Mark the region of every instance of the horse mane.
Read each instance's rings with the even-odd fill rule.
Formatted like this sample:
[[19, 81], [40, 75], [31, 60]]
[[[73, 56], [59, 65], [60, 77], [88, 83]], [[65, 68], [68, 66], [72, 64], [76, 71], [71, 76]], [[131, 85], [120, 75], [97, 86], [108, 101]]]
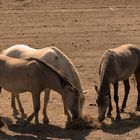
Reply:
[[53, 46], [49, 48], [53, 49], [54, 51], [58, 51], [56, 52], [60, 54], [61, 51], [61, 55], [68, 60], [69, 63], [75, 68], [75, 67], [69, 58], [59, 49]]
[[67, 80], [67, 78], [62, 76], [59, 72], [60, 71], [57, 71], [54, 67], [47, 63], [45, 63], [42, 61], [36, 58], [30, 57], [32, 58], [23, 59], [29, 61], [35, 60], [36, 61], [45, 67], [49, 69], [50, 69], [57, 74], [60, 79], [61, 82], [63, 87], [67, 85], [69, 85], [71, 88], [76, 89], [77, 89], [71, 82]]
[[65, 57], [65, 60], [70, 68], [71, 70], [72, 68], [73, 73], [72, 74], [74, 75], [72, 75], [74, 79], [74, 81], [73, 82], [75, 82], [75, 84], [73, 83], [74, 85], [74, 87], [76, 83], [77, 84], [78, 84], [78, 87], [75, 88], [79, 88], [77, 89], [80, 90], [81, 94], [83, 92], [82, 89], [80, 79], [80, 77], [74, 65], [68, 57], [59, 49], [54, 46], [53, 46], [49, 48], [51, 48], [51, 49], [57, 52], [58, 55], [59, 53], [61, 57], [62, 56], [64, 59]]
[[111, 66], [114, 65], [114, 58], [116, 54], [115, 53], [112, 49], [110, 49], [106, 50], [106, 51], [103, 55], [100, 62], [99, 69], [99, 75], [101, 76], [101, 80], [102, 79], [105, 72], [106, 71], [112, 70]]

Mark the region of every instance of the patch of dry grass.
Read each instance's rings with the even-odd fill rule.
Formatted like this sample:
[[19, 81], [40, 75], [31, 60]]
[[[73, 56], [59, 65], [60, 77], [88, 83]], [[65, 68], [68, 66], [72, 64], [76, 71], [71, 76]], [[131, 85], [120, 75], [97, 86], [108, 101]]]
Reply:
[[101, 125], [98, 121], [98, 120], [89, 116], [86, 115], [84, 116], [80, 119], [76, 121], [72, 121], [66, 122], [66, 128], [69, 129], [78, 130], [89, 129], [96, 130], [101, 128]]

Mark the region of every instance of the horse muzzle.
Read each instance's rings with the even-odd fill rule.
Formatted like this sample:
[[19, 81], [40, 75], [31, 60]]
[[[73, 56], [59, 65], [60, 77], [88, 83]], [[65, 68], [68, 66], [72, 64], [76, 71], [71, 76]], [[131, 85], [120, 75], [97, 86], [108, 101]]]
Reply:
[[76, 114], [72, 116], [72, 121], [76, 121], [80, 119], [80, 116], [77, 114]]
[[98, 119], [101, 123], [105, 118], [104, 115], [103, 117], [98, 117]]

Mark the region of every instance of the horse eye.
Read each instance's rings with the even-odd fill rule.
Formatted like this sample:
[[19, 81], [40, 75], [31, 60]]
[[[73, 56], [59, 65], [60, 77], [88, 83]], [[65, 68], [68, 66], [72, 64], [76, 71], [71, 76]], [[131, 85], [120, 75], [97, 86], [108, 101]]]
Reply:
[[74, 92], [75, 96], [78, 96], [79, 94], [78, 90], [76, 88], [72, 88], [72, 89]]

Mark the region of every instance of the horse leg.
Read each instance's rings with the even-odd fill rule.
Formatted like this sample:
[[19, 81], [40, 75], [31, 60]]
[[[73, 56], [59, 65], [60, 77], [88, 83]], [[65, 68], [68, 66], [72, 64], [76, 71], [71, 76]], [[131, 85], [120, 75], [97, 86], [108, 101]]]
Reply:
[[34, 96], [36, 96], [35, 99], [34, 109], [35, 113], [35, 123], [36, 125], [39, 124], [38, 114], [40, 109], [40, 93], [39, 92]]
[[138, 95], [137, 104], [136, 111], [140, 111], [140, 77], [139, 72], [136, 71], [135, 73], [137, 85], [137, 89]]
[[114, 88], [114, 100], [116, 104], [116, 114], [117, 112], [116, 120], [119, 119], [121, 119], [120, 114], [120, 112], [118, 104], [119, 100], [118, 93], [118, 82], [117, 82], [113, 84]]
[[83, 94], [81, 94], [80, 97], [80, 115], [82, 118], [82, 113], [84, 104], [85, 102], [85, 98]]
[[109, 109], [107, 114], [108, 115], [106, 116], [110, 118], [112, 114], [111, 115], [112, 108], [113, 110], [111, 99], [111, 94], [109, 92]]
[[27, 118], [27, 122], [30, 122], [33, 118], [35, 115], [35, 125], [39, 124], [38, 115], [40, 108], [40, 93], [38, 92], [33, 92], [32, 95], [33, 102], [34, 112]]
[[50, 89], [45, 89], [44, 94], [44, 103], [43, 112], [42, 112], [44, 116], [43, 121], [43, 123], [49, 123], [49, 119], [47, 115], [47, 107], [49, 99], [50, 93]]
[[128, 96], [130, 89], [129, 79], [123, 81], [125, 89], [125, 94], [122, 105], [121, 112], [124, 112], [124, 108], [126, 107], [126, 101], [127, 103]]
[[21, 113], [23, 118], [27, 117], [27, 116], [24, 112], [24, 110], [21, 103], [20, 99], [19, 94], [15, 94], [16, 99], [19, 106], [19, 109]]
[[18, 115], [19, 113], [16, 107], [15, 101], [16, 95], [16, 93], [11, 93], [11, 106], [13, 110], [13, 115]]
[[69, 113], [67, 106], [63, 97], [62, 97], [64, 108], [64, 113], [67, 117], [67, 121], [70, 121], [71, 119], [71, 115]]
[[[45, 91], [44, 98], [44, 102], [43, 113], [44, 117], [43, 122], [45, 123], [49, 123], [49, 120], [46, 112], [48, 101], [49, 101], [50, 89], [46, 89]], [[68, 110], [65, 102], [63, 97], [62, 97], [64, 108], [64, 113], [67, 117], [67, 120], [70, 121], [71, 119], [71, 117]]]

